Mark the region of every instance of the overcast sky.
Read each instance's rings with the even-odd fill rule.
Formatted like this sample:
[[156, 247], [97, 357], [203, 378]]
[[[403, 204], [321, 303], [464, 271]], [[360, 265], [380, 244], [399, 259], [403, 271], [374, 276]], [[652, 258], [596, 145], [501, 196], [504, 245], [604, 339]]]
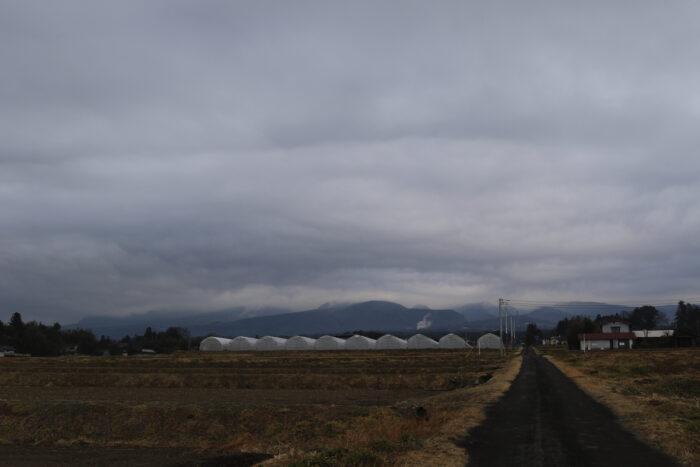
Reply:
[[672, 301], [700, 296], [700, 5], [694, 1], [492, 1], [317, 1], [0, 1], [0, 320], [19, 310], [26, 319], [70, 322], [88, 314], [125, 314], [154, 309], [216, 309], [239, 305], [308, 308], [330, 301], [381, 299], [439, 307], [504, 298], [543, 300]]

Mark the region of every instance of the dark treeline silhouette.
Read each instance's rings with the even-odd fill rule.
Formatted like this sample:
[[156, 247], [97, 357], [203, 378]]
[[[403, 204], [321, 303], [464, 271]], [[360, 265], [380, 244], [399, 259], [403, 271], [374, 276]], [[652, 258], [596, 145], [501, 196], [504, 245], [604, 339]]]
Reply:
[[14, 313], [7, 324], [0, 321], [0, 347], [10, 348], [18, 353], [29, 354], [33, 356], [55, 356], [67, 354], [100, 355], [107, 353], [114, 355], [139, 353], [146, 349], [150, 349], [158, 353], [169, 353], [178, 350], [186, 350], [197, 347], [202, 338], [190, 338], [188, 331], [183, 328], [171, 327], [162, 332], [154, 332], [150, 327], [146, 329], [143, 335], [126, 336], [120, 340], [116, 340], [103, 336], [98, 339], [91, 330], [79, 329], [64, 330], [58, 322], [50, 326], [39, 322], [33, 321], [25, 323], [19, 313]]
[[691, 336], [696, 336], [700, 335], [700, 306], [680, 301], [678, 305], [675, 317], [675, 325], [679, 334]]
[[578, 349], [580, 346], [580, 342], [578, 336], [581, 333], [593, 333], [600, 332], [601, 328], [601, 324], [588, 317], [576, 315], [570, 318], [566, 318], [558, 322], [553, 333], [566, 338], [569, 349]]
[[544, 333], [538, 328], [536, 324], [532, 323], [528, 323], [526, 330], [525, 337], [525, 345], [532, 345], [538, 343], [544, 337]]

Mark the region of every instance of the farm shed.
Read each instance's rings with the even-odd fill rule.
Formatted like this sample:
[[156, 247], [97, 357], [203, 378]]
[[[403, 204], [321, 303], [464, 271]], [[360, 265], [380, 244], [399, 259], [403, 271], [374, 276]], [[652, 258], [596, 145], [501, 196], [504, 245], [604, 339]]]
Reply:
[[211, 336], [202, 340], [199, 347], [199, 351], [219, 351], [228, 350], [228, 347], [232, 339]]
[[374, 349], [376, 344], [375, 340], [364, 336], [358, 335], [354, 335], [347, 339], [345, 343], [345, 350], [367, 350]]
[[429, 349], [438, 348], [439, 346], [438, 342], [422, 334], [417, 334], [410, 337], [407, 341], [407, 349]]
[[255, 345], [258, 339], [249, 337], [239, 336], [233, 339], [232, 339], [228, 346], [228, 350], [235, 351], [244, 351], [255, 350]]
[[257, 340], [255, 346], [255, 350], [259, 351], [278, 350], [285, 350], [286, 339], [278, 337], [270, 336], [266, 336]]
[[648, 339], [656, 338], [671, 337], [675, 334], [673, 329], [659, 330], [644, 330], [638, 330], [632, 331], [635, 335], [637, 339], [643, 339], [650, 338]]
[[288, 339], [285, 344], [285, 350], [313, 350], [316, 340], [308, 337], [300, 336], [295, 336]]
[[404, 349], [408, 346], [406, 340], [397, 337], [389, 334], [385, 334], [376, 341], [375, 350], [381, 350]]
[[333, 336], [325, 335], [316, 340], [314, 347], [315, 350], [341, 350], [345, 348], [345, 340]]
[[500, 337], [492, 333], [488, 333], [481, 336], [477, 341], [477, 346], [481, 349], [499, 349], [502, 347], [502, 343]]
[[462, 338], [452, 333], [446, 335], [439, 339], [438, 343], [440, 349], [467, 349], [472, 347]]
[[578, 335], [580, 343], [580, 350], [593, 350], [616, 349], [631, 349], [633, 345], [634, 340], [636, 337], [634, 332], [609, 332], [605, 333], [583, 333]]

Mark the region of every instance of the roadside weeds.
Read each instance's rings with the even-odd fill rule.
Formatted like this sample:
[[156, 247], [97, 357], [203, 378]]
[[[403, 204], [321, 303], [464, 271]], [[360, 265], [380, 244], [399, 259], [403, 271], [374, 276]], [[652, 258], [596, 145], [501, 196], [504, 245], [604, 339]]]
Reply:
[[485, 418], [486, 410], [489, 405], [495, 402], [508, 390], [520, 371], [523, 357], [519, 354], [510, 359], [504, 367], [494, 373], [493, 377], [484, 383], [474, 387], [455, 390], [450, 393], [437, 396], [424, 400], [425, 407], [428, 412], [441, 407], [451, 407], [449, 417], [441, 427], [436, 435], [426, 440], [422, 449], [411, 451], [398, 459], [397, 465], [421, 467], [427, 465], [438, 465], [447, 467], [467, 465], [468, 459], [468, 454], [462, 444], [469, 431], [480, 424]]

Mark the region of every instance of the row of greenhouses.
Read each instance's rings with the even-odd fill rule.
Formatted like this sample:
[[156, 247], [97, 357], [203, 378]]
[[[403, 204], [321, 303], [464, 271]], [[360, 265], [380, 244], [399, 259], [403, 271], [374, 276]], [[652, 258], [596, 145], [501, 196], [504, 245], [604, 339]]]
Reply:
[[[417, 334], [407, 339], [402, 339], [393, 335], [387, 334], [375, 340], [365, 336], [357, 335], [344, 339], [328, 335], [316, 339], [303, 336], [297, 336], [286, 338], [267, 336], [260, 338], [256, 338], [241, 336], [231, 339], [211, 336], [204, 339], [200, 344], [200, 351], [254, 351], [291, 350], [369, 350], [422, 349], [467, 349], [472, 347], [464, 339], [457, 335], [451, 333], [444, 336], [437, 341], [422, 334]], [[487, 334], [479, 338], [477, 345], [481, 348], [499, 348], [500, 338], [493, 334]]]

